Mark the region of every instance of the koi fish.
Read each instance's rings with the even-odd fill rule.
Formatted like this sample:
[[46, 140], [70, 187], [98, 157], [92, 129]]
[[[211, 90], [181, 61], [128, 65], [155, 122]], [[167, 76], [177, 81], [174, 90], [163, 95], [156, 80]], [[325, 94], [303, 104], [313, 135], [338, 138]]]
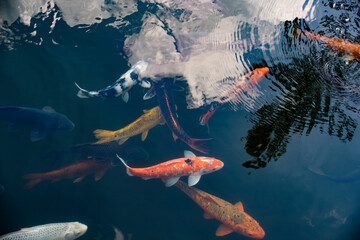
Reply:
[[77, 222], [66, 222], [62, 223], [54, 223], [42, 225], [37, 226], [29, 228], [24, 228], [19, 231], [10, 233], [2, 236], [0, 236], [0, 240], [71, 240], [76, 239], [85, 234], [87, 230], [87, 226], [81, 223]]
[[190, 137], [184, 130], [179, 123], [176, 111], [176, 107], [174, 101], [172, 89], [179, 90], [181, 89], [175, 85], [171, 84], [171, 79], [165, 78], [159, 81], [153, 82], [153, 86], [144, 96], [144, 100], [149, 99], [156, 95], [157, 97], [162, 114], [168, 126], [173, 133], [174, 141], [178, 138], [187, 144], [192, 148], [198, 151], [203, 153], [207, 153], [210, 149], [205, 145], [213, 139], [195, 139]]
[[[293, 34], [295, 37], [300, 36], [303, 34], [309, 37], [314, 40], [319, 41], [323, 43], [327, 46], [333, 51], [337, 53], [341, 53], [346, 55], [345, 59], [351, 61], [349, 60], [359, 59], [360, 57], [360, 45], [346, 41], [345, 40], [328, 37], [322, 35], [316, 34], [314, 34], [309, 31], [310, 29], [306, 23], [304, 19], [301, 19], [295, 18], [294, 22], [293, 20], [295, 30]], [[297, 30], [300, 30], [300, 33], [297, 33]]]
[[69, 120], [65, 115], [55, 112], [55, 110], [48, 106], [44, 107], [42, 110], [33, 108], [21, 107], [0, 107], [0, 120], [2, 120], [10, 122], [9, 130], [16, 131], [24, 127], [28, 127], [29, 126], [33, 128], [30, 137], [31, 141], [37, 141], [43, 139], [48, 133], [53, 131], [72, 130], [74, 127], [74, 123]]
[[97, 144], [99, 144], [117, 140], [119, 144], [123, 144], [126, 141], [131, 137], [140, 134], [142, 134], [141, 138], [143, 142], [146, 138], [150, 129], [158, 125], [158, 124], [162, 125], [166, 124], [159, 107], [158, 106], [148, 110], [144, 110], [144, 114], [132, 123], [119, 130], [115, 131], [101, 130], [99, 129], [94, 131], [95, 136], [98, 140]]
[[128, 92], [132, 87], [138, 83], [143, 87], [148, 88], [152, 85], [148, 81], [141, 78], [141, 74], [147, 69], [148, 63], [144, 61], [139, 61], [133, 66], [115, 82], [107, 87], [103, 89], [96, 91], [88, 91], [81, 88], [76, 82], [75, 84], [79, 89], [77, 96], [81, 98], [101, 97], [102, 98], [113, 98], [117, 97], [121, 95], [124, 102], [128, 102], [129, 96]]
[[205, 125], [209, 128], [208, 124], [209, 120], [214, 114], [217, 110], [221, 108], [226, 103], [235, 101], [241, 97], [241, 95], [248, 91], [255, 85], [262, 81], [267, 73], [269, 73], [269, 68], [266, 67], [262, 68], [257, 68], [249, 73], [241, 77], [235, 82], [235, 87], [220, 96], [219, 100], [213, 103], [212, 104], [208, 112], [201, 116], [199, 120], [201, 125]]
[[95, 173], [95, 181], [100, 180], [104, 175], [107, 170], [117, 165], [114, 161], [110, 160], [104, 161], [98, 162], [100, 161], [88, 160], [83, 160], [76, 163], [57, 170], [52, 171], [45, 173], [38, 173], [26, 175], [22, 178], [31, 180], [25, 185], [24, 189], [29, 189], [33, 187], [39, 183], [45, 180], [51, 180], [53, 183], [63, 179], [70, 179], [75, 178], [74, 183], [80, 182], [82, 180], [88, 175]]
[[198, 183], [202, 175], [210, 173], [219, 170], [224, 166], [223, 162], [214, 158], [206, 157], [199, 157], [195, 156], [192, 152], [188, 151], [184, 151], [185, 157], [172, 160], [149, 167], [145, 168], [132, 168], [127, 165], [123, 159], [118, 156], [122, 163], [126, 166], [128, 175], [133, 176], [141, 177], [145, 180], [156, 178], [160, 178], [164, 180], [167, 187], [169, 187], [173, 185], [179, 180], [181, 176], [188, 176], [188, 183], [190, 187]]
[[194, 201], [205, 211], [204, 216], [205, 219], [210, 219], [214, 218], [218, 220], [224, 224], [219, 226], [216, 232], [216, 236], [223, 236], [235, 232], [247, 237], [258, 239], [264, 238], [265, 234], [264, 230], [261, 227], [258, 222], [245, 212], [241, 201], [234, 205], [226, 201], [207, 193], [196, 188], [187, 186], [184, 182], [178, 180], [176, 186], [186, 194]]

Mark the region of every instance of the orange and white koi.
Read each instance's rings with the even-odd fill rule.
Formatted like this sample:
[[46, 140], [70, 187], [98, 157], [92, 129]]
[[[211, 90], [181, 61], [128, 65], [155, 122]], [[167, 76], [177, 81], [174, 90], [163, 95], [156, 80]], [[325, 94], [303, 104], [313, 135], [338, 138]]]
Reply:
[[94, 131], [95, 136], [98, 140], [97, 144], [100, 144], [108, 142], [118, 140], [119, 144], [123, 144], [126, 141], [131, 137], [140, 134], [142, 134], [141, 138], [143, 142], [146, 138], [150, 129], [158, 125], [164, 125], [165, 121], [160, 110], [159, 105], [149, 110], [144, 110], [144, 114], [132, 123], [119, 130], [115, 131], [111, 131], [98, 129]]
[[208, 112], [201, 116], [199, 122], [200, 120], [200, 125], [204, 125], [208, 126], [209, 119], [213, 116], [215, 112], [219, 109], [225, 104], [231, 102], [237, 102], [237, 100], [241, 98], [241, 95], [250, 90], [261, 81], [264, 79], [265, 75], [269, 73], [269, 68], [265, 67], [263, 68], [257, 68], [245, 75], [241, 77], [235, 82], [235, 86], [230, 90], [222, 94], [217, 101], [212, 104]]
[[178, 180], [176, 186], [186, 194], [194, 201], [205, 211], [204, 216], [205, 219], [210, 219], [214, 218], [218, 220], [224, 224], [219, 226], [216, 232], [216, 236], [223, 236], [235, 232], [250, 238], [260, 239], [264, 238], [265, 234], [264, 230], [261, 227], [258, 222], [245, 212], [241, 201], [234, 205], [224, 200], [200, 190], [196, 188], [187, 186], [184, 182]]
[[45, 180], [49, 180], [53, 182], [56, 182], [63, 179], [69, 179], [76, 178], [73, 183], [79, 182], [84, 179], [88, 175], [94, 173], [96, 181], [100, 180], [104, 175], [106, 171], [114, 166], [114, 161], [109, 159], [109, 160], [100, 161], [90, 160], [83, 160], [76, 163], [57, 170], [52, 171], [45, 173], [38, 173], [26, 175], [22, 178], [31, 180], [25, 185], [25, 189], [29, 189], [33, 187], [39, 183]]
[[202, 175], [216, 171], [221, 169], [225, 164], [221, 161], [211, 157], [199, 157], [195, 156], [192, 152], [188, 151], [184, 151], [185, 157], [172, 160], [155, 165], [150, 167], [144, 168], [132, 168], [128, 166], [122, 158], [118, 157], [123, 163], [127, 167], [127, 175], [141, 177], [145, 180], [156, 178], [160, 178], [164, 180], [167, 187], [169, 187], [173, 185], [179, 180], [181, 176], [188, 176], [188, 185], [191, 186], [195, 185], [200, 179]]

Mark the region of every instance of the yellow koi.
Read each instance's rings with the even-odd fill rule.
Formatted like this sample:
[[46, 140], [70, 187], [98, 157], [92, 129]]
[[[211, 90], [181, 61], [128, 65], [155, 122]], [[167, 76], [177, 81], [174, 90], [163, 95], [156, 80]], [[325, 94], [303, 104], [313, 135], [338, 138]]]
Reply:
[[164, 126], [165, 122], [160, 109], [158, 106], [148, 110], [144, 110], [144, 114], [132, 123], [119, 130], [115, 131], [111, 131], [98, 129], [93, 132], [98, 140], [96, 143], [99, 144], [118, 140], [119, 144], [123, 144], [126, 141], [131, 137], [140, 134], [142, 134], [141, 138], [143, 142], [146, 138], [150, 129], [158, 125], [159, 124]]

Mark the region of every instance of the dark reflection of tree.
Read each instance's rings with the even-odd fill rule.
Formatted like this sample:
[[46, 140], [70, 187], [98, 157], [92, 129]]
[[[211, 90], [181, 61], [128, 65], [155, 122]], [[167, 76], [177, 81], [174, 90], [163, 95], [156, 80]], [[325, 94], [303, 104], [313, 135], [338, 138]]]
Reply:
[[286, 152], [287, 145], [294, 134], [310, 134], [314, 127], [318, 127], [322, 133], [326, 133], [332, 136], [336, 136], [343, 141], [351, 141], [358, 123], [346, 113], [346, 109], [341, 108], [341, 103], [333, 99], [329, 88], [319, 78], [315, 63], [310, 58], [306, 57], [302, 60], [296, 59], [292, 64], [279, 64], [272, 68], [272, 73], [278, 82], [273, 84], [278, 85], [283, 94], [282, 98], [269, 105], [264, 106], [256, 112], [255, 116], [252, 120], [254, 123], [254, 127], [248, 131], [247, 141], [245, 147], [247, 153], [256, 159], [248, 161], [242, 165], [251, 168], [259, 168], [264, 167], [272, 160], [277, 161], [280, 156]]

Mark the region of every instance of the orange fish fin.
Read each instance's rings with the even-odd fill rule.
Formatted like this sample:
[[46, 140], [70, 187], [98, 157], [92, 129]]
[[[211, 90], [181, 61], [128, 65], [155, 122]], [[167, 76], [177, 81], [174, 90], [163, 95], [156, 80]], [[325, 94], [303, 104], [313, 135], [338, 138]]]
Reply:
[[99, 181], [104, 175], [107, 170], [108, 169], [105, 169], [101, 170], [95, 173], [95, 181]]
[[122, 138], [118, 140], [118, 144], [121, 145], [129, 139], [130, 138]]
[[42, 179], [40, 178], [36, 179], [33, 179], [28, 182], [24, 187], [26, 189], [30, 189], [34, 187], [36, 185], [42, 181]]
[[244, 212], [244, 208], [242, 202], [239, 202], [234, 205], [234, 206], [240, 210], [240, 211]]
[[203, 218], [204, 217], [206, 219], [213, 219], [214, 217], [210, 214], [208, 212], [204, 212]]
[[216, 236], [224, 236], [233, 232], [234, 230], [231, 228], [223, 224], [221, 224], [218, 228], [216, 232]]
[[172, 133], [174, 140], [175, 142], [178, 138], [175, 134], [174, 132]]
[[77, 178], [73, 181], [73, 183], [77, 183], [81, 181], [86, 177], [84, 176]]
[[143, 132], [141, 136], [141, 140], [144, 141], [146, 138], [148, 134], [148, 131], [150, 130], [147, 130]]

